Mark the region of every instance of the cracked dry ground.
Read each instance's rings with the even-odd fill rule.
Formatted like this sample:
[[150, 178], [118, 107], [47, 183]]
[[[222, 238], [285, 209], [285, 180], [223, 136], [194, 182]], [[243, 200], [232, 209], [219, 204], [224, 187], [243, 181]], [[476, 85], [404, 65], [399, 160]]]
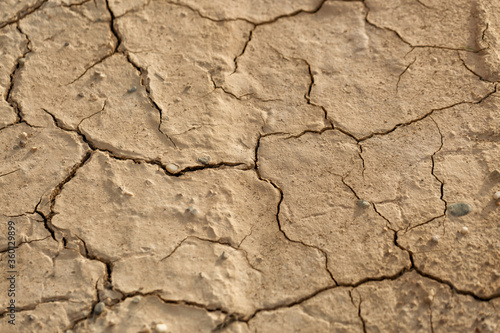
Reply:
[[[0, 2], [0, 200], [1, 230], [0, 332], [500, 332], [500, 209], [494, 195], [500, 188], [500, 2], [484, 0], [246, 1], [144, 0], [7, 0]], [[8, 220], [16, 224], [16, 326], [8, 324], [7, 236]]]

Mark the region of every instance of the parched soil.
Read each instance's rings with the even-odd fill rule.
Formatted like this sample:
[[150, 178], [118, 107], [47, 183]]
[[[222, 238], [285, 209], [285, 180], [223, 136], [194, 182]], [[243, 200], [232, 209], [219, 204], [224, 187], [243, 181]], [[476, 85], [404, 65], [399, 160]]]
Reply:
[[5, 0], [0, 2], [0, 95], [0, 332], [46, 333], [263, 332], [500, 332], [500, 2], [487, 0], [281, 0]]

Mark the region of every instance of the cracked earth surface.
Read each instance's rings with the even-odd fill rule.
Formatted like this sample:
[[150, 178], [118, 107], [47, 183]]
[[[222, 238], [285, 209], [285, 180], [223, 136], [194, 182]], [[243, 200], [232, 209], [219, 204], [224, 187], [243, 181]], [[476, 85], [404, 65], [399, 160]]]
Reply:
[[[500, 2], [483, 0], [245, 1], [141, 0], [8, 0], [0, 2], [0, 215], [0, 262], [3, 274], [0, 283], [0, 332], [500, 332]], [[9, 324], [7, 266], [9, 221], [15, 222], [17, 267], [16, 326]]]

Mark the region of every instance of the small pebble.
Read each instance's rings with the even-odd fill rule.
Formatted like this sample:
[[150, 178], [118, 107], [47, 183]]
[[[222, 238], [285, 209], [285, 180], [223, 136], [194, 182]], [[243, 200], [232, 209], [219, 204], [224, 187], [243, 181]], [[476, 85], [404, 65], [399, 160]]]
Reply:
[[167, 332], [167, 328], [166, 324], [157, 324], [155, 328], [155, 331], [160, 333]]
[[439, 241], [439, 236], [435, 235], [432, 237], [432, 241], [436, 243]]
[[464, 227], [461, 228], [460, 233], [464, 235], [468, 234], [469, 230], [468, 228], [464, 226]]
[[31, 150], [33, 152], [37, 151], [38, 149], [38, 147], [32, 147]]
[[22, 58], [18, 60], [19, 65], [24, 65], [25, 61], [25, 60], [26, 59]]
[[65, 47], [69, 46], [69, 42], [65, 42], [64, 45]]
[[21, 147], [25, 147], [26, 145], [26, 141], [22, 140], [19, 142], [19, 146]]
[[370, 203], [368, 201], [360, 199], [357, 203], [358, 207], [365, 208], [366, 208], [370, 207]]
[[77, 97], [82, 98], [84, 97], [84, 95], [81, 91], [80, 93], [78, 93]]
[[29, 320], [33, 321], [34, 319], [35, 321], [35, 316], [31, 314], [29, 315], [28, 316]]
[[22, 132], [20, 135], [20, 137], [26, 139], [28, 136], [29, 135], [25, 132]]
[[104, 312], [105, 306], [104, 302], [99, 302], [99, 304], [98, 302], [94, 308], [94, 312], [99, 315], [100, 314], [103, 312]]
[[177, 165], [173, 164], [167, 164], [166, 166], [166, 170], [170, 173], [174, 173], [178, 171], [179, 169], [179, 167]]
[[132, 302], [136, 304], [140, 302], [141, 298], [139, 296], [135, 296], [132, 300]]
[[496, 200], [500, 200], [500, 191], [498, 191], [494, 193], [493, 198]]
[[136, 91], [137, 89], [137, 87], [135, 86], [133, 86], [127, 90], [128, 93], [132, 93]]
[[210, 157], [208, 156], [202, 156], [198, 157], [198, 162], [199, 162], [204, 165], [207, 165], [209, 163], [210, 159]]
[[225, 260], [230, 256], [224, 251], [221, 255], [220, 258], [223, 260]]
[[451, 205], [447, 207], [451, 215], [459, 217], [464, 216], [470, 213], [472, 209], [470, 205], [466, 203], [459, 202]]
[[66, 330], [65, 333], [73, 333], [73, 331], [71, 330]]

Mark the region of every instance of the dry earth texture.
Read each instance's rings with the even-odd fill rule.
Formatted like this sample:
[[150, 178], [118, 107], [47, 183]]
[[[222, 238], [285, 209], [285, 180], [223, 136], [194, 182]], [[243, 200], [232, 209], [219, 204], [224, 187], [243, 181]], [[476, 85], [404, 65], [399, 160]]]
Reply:
[[[0, 5], [0, 241], [2, 277], [0, 281], [0, 332], [143, 332], [500, 332], [500, 0], [375, 0], [355, 1], [313, 0], [202, 0], [1, 0]], [[15, 229], [15, 248], [9, 247], [9, 225]], [[15, 299], [15, 327], [8, 305]], [[14, 270], [14, 296], [7, 294], [12, 285], [10, 270]], [[15, 252], [15, 266], [10, 268], [9, 254]]]

